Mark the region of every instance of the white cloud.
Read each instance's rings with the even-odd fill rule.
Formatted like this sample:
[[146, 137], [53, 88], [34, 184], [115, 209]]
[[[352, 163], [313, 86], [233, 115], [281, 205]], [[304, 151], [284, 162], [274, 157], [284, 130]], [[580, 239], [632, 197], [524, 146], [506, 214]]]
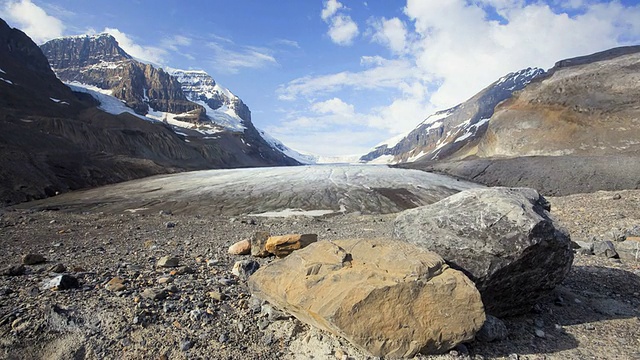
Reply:
[[348, 46], [352, 44], [354, 39], [358, 36], [359, 32], [357, 24], [347, 15], [339, 15], [332, 18], [329, 28], [328, 33], [333, 42], [339, 45], [344, 46]]
[[347, 88], [359, 90], [385, 89], [400, 89], [406, 85], [407, 79], [412, 79], [421, 75], [409, 61], [402, 59], [390, 60], [375, 56], [377, 57], [361, 57], [361, 64], [367, 68], [359, 72], [342, 72], [333, 74], [316, 76], [308, 76], [296, 79], [282, 86], [278, 90], [280, 100], [294, 100], [301, 96], [305, 97], [322, 95], [338, 91]]
[[336, 97], [325, 101], [312, 104], [311, 109], [313, 111], [320, 114], [334, 114], [344, 116], [353, 116], [354, 112], [354, 106], [346, 103], [342, 100]]
[[221, 46], [219, 43], [211, 42], [207, 45], [214, 51], [212, 62], [220, 72], [237, 73], [240, 69], [245, 68], [257, 69], [278, 64], [277, 60], [270, 54], [270, 50], [264, 48], [248, 46], [240, 47], [236, 50]]
[[375, 30], [372, 40], [388, 47], [392, 51], [399, 54], [404, 52], [406, 48], [407, 36], [407, 31], [404, 22], [397, 18], [387, 19], [383, 18], [374, 22], [373, 26]]
[[333, 42], [338, 45], [345, 46], [349, 46], [353, 44], [354, 39], [358, 36], [360, 32], [357, 25], [350, 16], [339, 12], [339, 10], [348, 10], [345, 6], [336, 0], [329, 0], [324, 3], [324, 6], [321, 12], [321, 17], [329, 26], [327, 33]]
[[135, 43], [128, 35], [116, 28], [105, 28], [104, 32], [108, 33], [114, 37], [118, 43], [120, 47], [130, 55], [137, 59], [159, 65], [164, 65], [165, 61], [164, 57], [167, 55], [167, 51], [161, 48], [152, 46], [143, 46]]
[[168, 38], [163, 39], [161, 42], [162, 47], [174, 51], [179, 51], [178, 47], [183, 47], [191, 45], [192, 39], [188, 37], [180, 35], [175, 35]]
[[48, 15], [45, 10], [32, 3], [30, 0], [22, 0], [18, 1], [10, 1], [6, 3], [2, 12], [0, 15], [24, 32], [35, 42], [39, 44], [43, 43], [49, 40], [63, 35], [65, 27], [61, 20], [55, 17]]
[[325, 1], [324, 6], [321, 12], [321, 18], [325, 21], [326, 21], [330, 18], [335, 15], [338, 10], [343, 8], [345, 6], [336, 0], [327, 0], [329, 1]]

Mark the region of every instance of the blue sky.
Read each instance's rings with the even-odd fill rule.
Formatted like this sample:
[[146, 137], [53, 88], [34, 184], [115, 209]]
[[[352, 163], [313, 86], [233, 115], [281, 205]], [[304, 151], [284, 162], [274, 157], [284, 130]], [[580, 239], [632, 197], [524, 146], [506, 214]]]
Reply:
[[363, 154], [381, 141], [412, 129], [432, 112], [456, 105], [507, 73], [531, 66], [549, 68], [559, 59], [591, 53], [620, 45], [640, 44], [640, 6], [638, 1], [557, 0], [537, 1], [511, 0], [357, 0], [304, 0], [168, 1], [0, 0], [0, 16], [13, 26], [22, 29], [38, 43], [58, 36], [110, 32], [131, 55], [164, 67], [206, 70], [221, 84], [242, 98], [252, 110], [254, 124], [296, 150], [323, 155]]

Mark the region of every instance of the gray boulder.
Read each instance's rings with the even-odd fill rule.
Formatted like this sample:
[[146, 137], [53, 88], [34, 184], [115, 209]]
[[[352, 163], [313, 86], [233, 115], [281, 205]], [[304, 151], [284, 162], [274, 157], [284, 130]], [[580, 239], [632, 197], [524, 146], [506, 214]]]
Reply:
[[533, 189], [523, 188], [484, 188], [464, 191], [427, 206], [404, 211], [396, 218], [394, 226], [394, 236], [439, 254], [454, 268], [462, 270], [474, 281], [482, 296], [487, 313], [500, 317], [516, 315], [526, 313], [543, 296], [547, 294], [566, 277], [571, 267], [573, 256], [569, 235], [564, 231], [555, 227], [549, 213], [549, 203]]

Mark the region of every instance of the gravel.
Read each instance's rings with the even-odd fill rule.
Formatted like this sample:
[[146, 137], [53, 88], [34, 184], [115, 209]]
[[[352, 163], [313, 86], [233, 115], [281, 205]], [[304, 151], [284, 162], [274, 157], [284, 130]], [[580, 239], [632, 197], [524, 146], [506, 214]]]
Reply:
[[[366, 359], [364, 355], [343, 340], [308, 326], [251, 296], [244, 280], [231, 273], [236, 261], [253, 260], [264, 266], [275, 259], [227, 254], [228, 247], [238, 241], [251, 238], [256, 231], [268, 231], [272, 234], [315, 233], [320, 239], [391, 237], [394, 215], [362, 215], [357, 213], [320, 217], [259, 218], [246, 216], [200, 215], [197, 211], [175, 215], [165, 204], [166, 211], [116, 213], [51, 211], [0, 210], [1, 268], [20, 265], [24, 254], [40, 254], [48, 260], [43, 264], [25, 265], [24, 275], [0, 276], [0, 359], [140, 359], [297, 359], [313, 357], [317, 359]], [[431, 357], [419, 355], [417, 359], [640, 359], [640, 267], [638, 262], [577, 254], [572, 271], [563, 284], [525, 316], [503, 319], [508, 334], [505, 339], [491, 342], [472, 342], [447, 354]], [[611, 240], [611, 232], [631, 231], [640, 224], [640, 191], [617, 191], [621, 198], [613, 201], [614, 193], [599, 193], [551, 198], [552, 214], [579, 240]], [[43, 283], [60, 275], [49, 270], [56, 264], [63, 264], [67, 274], [78, 281], [78, 288], [59, 291], [44, 288]], [[192, 271], [158, 267], [157, 262], [163, 257], [174, 258]], [[116, 277], [123, 279], [117, 291], [110, 290], [106, 285]], [[160, 285], [159, 278], [170, 278]]]

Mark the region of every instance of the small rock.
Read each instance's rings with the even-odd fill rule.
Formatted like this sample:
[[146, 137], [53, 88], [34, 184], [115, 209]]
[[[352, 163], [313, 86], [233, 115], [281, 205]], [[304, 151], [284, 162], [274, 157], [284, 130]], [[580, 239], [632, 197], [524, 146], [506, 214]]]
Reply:
[[159, 215], [164, 216], [168, 216], [173, 215], [171, 210], [160, 210], [159, 213]]
[[503, 321], [496, 317], [488, 314], [482, 327], [476, 334], [476, 339], [481, 342], [489, 342], [505, 340], [508, 335], [508, 330], [506, 326]]
[[62, 273], [66, 271], [66, 267], [62, 264], [61, 263], [57, 263], [49, 269], [50, 272], [57, 273]]
[[615, 194], [612, 199], [615, 200], [619, 200], [621, 199], [621, 195], [619, 194]]
[[250, 240], [242, 240], [240, 241], [235, 243], [229, 247], [228, 252], [229, 254], [234, 255], [247, 255], [251, 253], [251, 244]]
[[538, 328], [543, 328], [544, 326], [544, 321], [542, 319], [538, 318], [537, 318], [535, 319], [534, 320], [534, 325]]
[[225, 299], [226, 298], [225, 294], [224, 294], [219, 291], [210, 291], [208, 294], [208, 296], [214, 300], [219, 301], [221, 301]]
[[586, 324], [585, 327], [586, 330], [595, 330], [595, 326], [592, 324]]
[[262, 315], [267, 317], [270, 321], [274, 321], [281, 320], [286, 318], [286, 315], [282, 312], [278, 310], [277, 310], [272, 306], [269, 304], [265, 304], [261, 306], [261, 310], [260, 311]]
[[348, 355], [342, 350], [341, 349], [337, 349], [334, 354], [336, 359], [340, 360], [344, 360], [348, 359]]
[[594, 243], [593, 253], [598, 256], [603, 256], [609, 258], [618, 258], [619, 256], [615, 248], [614, 244], [610, 241], [602, 241]]
[[245, 280], [256, 271], [259, 269], [260, 265], [259, 263], [253, 260], [241, 260], [243, 261], [238, 261], [233, 265], [232, 273], [240, 278]]
[[105, 286], [105, 288], [110, 291], [118, 292], [123, 291], [127, 288], [126, 287], [124, 283], [124, 279], [123, 279], [119, 277], [113, 277]]
[[218, 342], [222, 343], [226, 343], [228, 340], [228, 336], [225, 334], [221, 334], [218, 339]]
[[194, 274], [195, 272], [196, 271], [192, 268], [188, 266], [181, 266], [177, 268], [179, 269], [173, 270], [169, 273], [174, 276], [177, 275]]
[[60, 275], [46, 282], [43, 287], [45, 289], [50, 289], [56, 291], [72, 289], [80, 287], [79, 282], [75, 277], [68, 275]]
[[174, 280], [170, 277], [162, 277], [158, 279], [158, 283], [161, 284], [166, 284], [171, 282]]
[[178, 287], [176, 285], [172, 284], [164, 288], [164, 292], [165, 291], [172, 293], [178, 293], [180, 291]]
[[535, 329], [535, 333], [536, 337], [542, 338], [546, 338], [544, 337], [546, 336], [544, 331], [540, 329]]
[[469, 355], [469, 351], [467, 347], [463, 344], [459, 344], [454, 348], [455, 352], [456, 350], [460, 356], [467, 356]]
[[21, 265], [15, 265], [9, 266], [5, 268], [0, 271], [0, 274], [4, 276], [17, 276], [24, 275], [26, 271], [26, 270], [25, 266], [20, 264]]
[[179, 264], [179, 259], [175, 257], [165, 256], [161, 258], [160, 258], [157, 263], [157, 267], [177, 267]]
[[46, 258], [42, 255], [33, 253], [30, 253], [22, 256], [22, 264], [27, 265], [33, 265], [40, 264], [46, 262]]
[[271, 234], [266, 231], [260, 231], [256, 232], [251, 240], [251, 255], [257, 257], [267, 257], [271, 255], [265, 248], [267, 240]]
[[175, 228], [176, 224], [173, 222], [168, 222], [165, 224], [166, 228], [170, 229], [168, 228]]
[[168, 293], [165, 289], [161, 290], [151, 289], [149, 288], [144, 290], [141, 294], [142, 297], [147, 299], [154, 300], [162, 300], [168, 297]]
[[312, 243], [317, 242], [318, 234], [287, 234], [289, 235], [275, 236], [268, 237], [265, 247], [266, 251], [275, 255], [281, 258], [286, 256], [294, 251], [305, 247]]
[[180, 347], [182, 351], [187, 351], [191, 349], [193, 347], [194, 343], [192, 340], [186, 339], [181, 342]]

